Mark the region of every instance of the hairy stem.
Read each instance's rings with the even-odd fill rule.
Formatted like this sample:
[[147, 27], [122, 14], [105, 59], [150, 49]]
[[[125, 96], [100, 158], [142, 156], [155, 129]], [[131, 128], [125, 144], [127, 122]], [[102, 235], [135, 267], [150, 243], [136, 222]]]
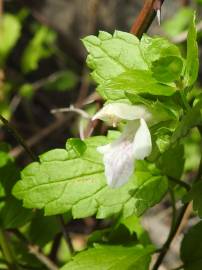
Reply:
[[145, 34], [152, 23], [156, 15], [156, 13], [157, 9], [161, 8], [162, 4], [163, 4], [164, 0], [145, 0], [144, 6], [143, 7], [139, 15], [132, 25], [130, 32], [140, 38], [143, 34], [144, 32]]

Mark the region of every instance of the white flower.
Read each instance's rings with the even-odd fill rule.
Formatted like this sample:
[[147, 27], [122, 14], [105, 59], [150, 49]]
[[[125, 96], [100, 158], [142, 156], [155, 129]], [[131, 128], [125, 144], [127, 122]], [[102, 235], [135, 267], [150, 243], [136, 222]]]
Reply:
[[103, 154], [103, 160], [105, 168], [105, 173], [107, 180], [108, 185], [114, 188], [119, 187], [126, 183], [129, 179], [133, 172], [135, 168], [135, 160], [142, 160], [146, 157], [150, 155], [152, 148], [151, 136], [147, 125], [145, 120], [149, 120], [151, 117], [151, 115], [144, 106], [134, 106], [122, 103], [114, 103], [107, 105], [96, 114], [92, 120], [99, 119], [112, 123], [113, 125], [119, 121], [124, 120], [128, 121], [121, 136], [116, 140], [110, 144], [103, 146], [97, 148], [98, 151]]

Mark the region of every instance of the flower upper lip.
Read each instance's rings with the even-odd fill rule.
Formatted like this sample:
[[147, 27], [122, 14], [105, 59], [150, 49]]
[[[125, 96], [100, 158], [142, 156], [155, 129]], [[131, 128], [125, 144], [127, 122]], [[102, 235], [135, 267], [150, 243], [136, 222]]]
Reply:
[[145, 106], [139, 105], [131, 105], [124, 103], [120, 103], [116, 102], [118, 103], [111, 103], [106, 105], [99, 111], [94, 115], [92, 119], [93, 121], [97, 119], [99, 119], [105, 121], [111, 125], [116, 126], [119, 121], [123, 120], [130, 121], [138, 119], [143, 118], [148, 121], [151, 117], [151, 113], [147, 110]]

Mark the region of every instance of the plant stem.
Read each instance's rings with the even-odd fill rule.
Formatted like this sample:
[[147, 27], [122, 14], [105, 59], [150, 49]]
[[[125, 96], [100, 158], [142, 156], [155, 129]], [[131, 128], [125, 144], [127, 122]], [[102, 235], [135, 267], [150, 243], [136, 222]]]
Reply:
[[[15, 235], [26, 248], [29, 252], [30, 253], [35, 256], [38, 260], [40, 262], [44, 265], [45, 265], [47, 269], [52, 270], [58, 270], [58, 268], [51, 259], [44, 254], [37, 245], [34, 245], [31, 243], [29, 241], [18, 229], [10, 229], [9, 231]], [[16, 270], [12, 268], [8, 270]]]
[[30, 253], [34, 255], [41, 263], [47, 267], [47, 269], [52, 270], [59, 270], [59, 268], [46, 256], [40, 251], [38, 246], [30, 245], [28, 247]]
[[3, 0], [0, 0], [0, 23], [1, 23], [3, 12]]
[[174, 230], [176, 221], [176, 216], [177, 212], [176, 207], [176, 200], [174, 192], [172, 188], [170, 188], [169, 191], [171, 199], [172, 209], [172, 221], [171, 228], [171, 232]]
[[156, 15], [156, 7], [161, 7], [162, 3], [163, 5], [164, 0], [146, 0], [142, 9], [139, 15], [135, 21], [134, 22], [130, 31], [133, 34], [140, 38], [142, 37], [143, 33], [147, 32], [148, 29], [152, 23]]
[[74, 247], [73, 247], [71, 239], [69, 234], [66, 228], [64, 220], [62, 215], [59, 215], [59, 220], [60, 222], [63, 235], [68, 247], [71, 254], [75, 253], [74, 252]]
[[62, 233], [60, 233], [56, 235], [53, 241], [50, 253], [49, 252], [49, 257], [55, 264], [57, 261], [57, 256], [60, 246], [62, 237]]
[[175, 183], [184, 188], [188, 191], [191, 189], [191, 186], [187, 183], [183, 181], [176, 179], [172, 177], [168, 176], [169, 180]]
[[180, 265], [182, 266], [178, 266], [177, 268], [171, 269], [174, 270], [180, 270], [184, 269], [184, 265]]
[[13, 252], [9, 244], [9, 241], [8, 241], [6, 233], [1, 228], [0, 231], [0, 244], [2, 251], [3, 254], [8, 265], [8, 270], [17, 270], [19, 269], [16, 263]]
[[158, 270], [159, 267], [162, 263], [166, 254], [169, 249], [172, 242], [177, 232], [186, 211], [189, 205], [189, 203], [188, 203], [183, 206], [177, 219], [175, 225], [173, 229], [171, 227], [171, 230], [167, 239], [163, 246], [155, 264], [152, 269], [153, 270]]
[[7, 129], [15, 138], [18, 142], [25, 150], [33, 161], [36, 161], [37, 159], [33, 153], [29, 148], [27, 145], [24, 140], [15, 128], [1, 115], [0, 114], [0, 119], [3, 123]]
[[[163, 246], [159, 255], [156, 262], [153, 267], [152, 270], [158, 270], [159, 267], [162, 263], [169, 249], [172, 242], [175, 237], [176, 233], [177, 233], [179, 228], [188, 209], [191, 202], [187, 203], [182, 207], [175, 224], [171, 230], [167, 239]], [[202, 156], [201, 159], [198, 171], [196, 178], [194, 182], [195, 183], [201, 180], [202, 174]]]

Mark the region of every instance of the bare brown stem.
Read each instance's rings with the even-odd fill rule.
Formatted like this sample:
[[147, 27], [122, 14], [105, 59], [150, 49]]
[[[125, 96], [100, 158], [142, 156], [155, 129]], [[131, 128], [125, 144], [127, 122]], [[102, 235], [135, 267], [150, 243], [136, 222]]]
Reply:
[[3, 13], [3, 0], [0, 0], [0, 20], [1, 20]]
[[[53, 270], [58, 270], [59, 268], [55, 265], [53, 261], [42, 252], [38, 246], [31, 243], [28, 240], [19, 230], [15, 229], [11, 229], [8, 231], [12, 233], [22, 242], [20, 243], [24, 244], [28, 251], [35, 256], [38, 260], [40, 262], [48, 268], [46, 269]], [[13, 268], [10, 270], [14, 270]]]
[[139, 16], [137, 18], [134, 22], [131, 28], [130, 32], [140, 38], [143, 34], [143, 33], [147, 32], [147, 31], [154, 19], [155, 18], [157, 9], [160, 9], [164, 1], [165, 0], [145, 0], [144, 6], [140, 12]]
[[41, 263], [47, 267], [47, 269], [52, 270], [59, 270], [59, 268], [47, 257], [40, 251], [38, 246], [33, 245], [29, 245], [28, 248], [30, 253], [34, 255]]

